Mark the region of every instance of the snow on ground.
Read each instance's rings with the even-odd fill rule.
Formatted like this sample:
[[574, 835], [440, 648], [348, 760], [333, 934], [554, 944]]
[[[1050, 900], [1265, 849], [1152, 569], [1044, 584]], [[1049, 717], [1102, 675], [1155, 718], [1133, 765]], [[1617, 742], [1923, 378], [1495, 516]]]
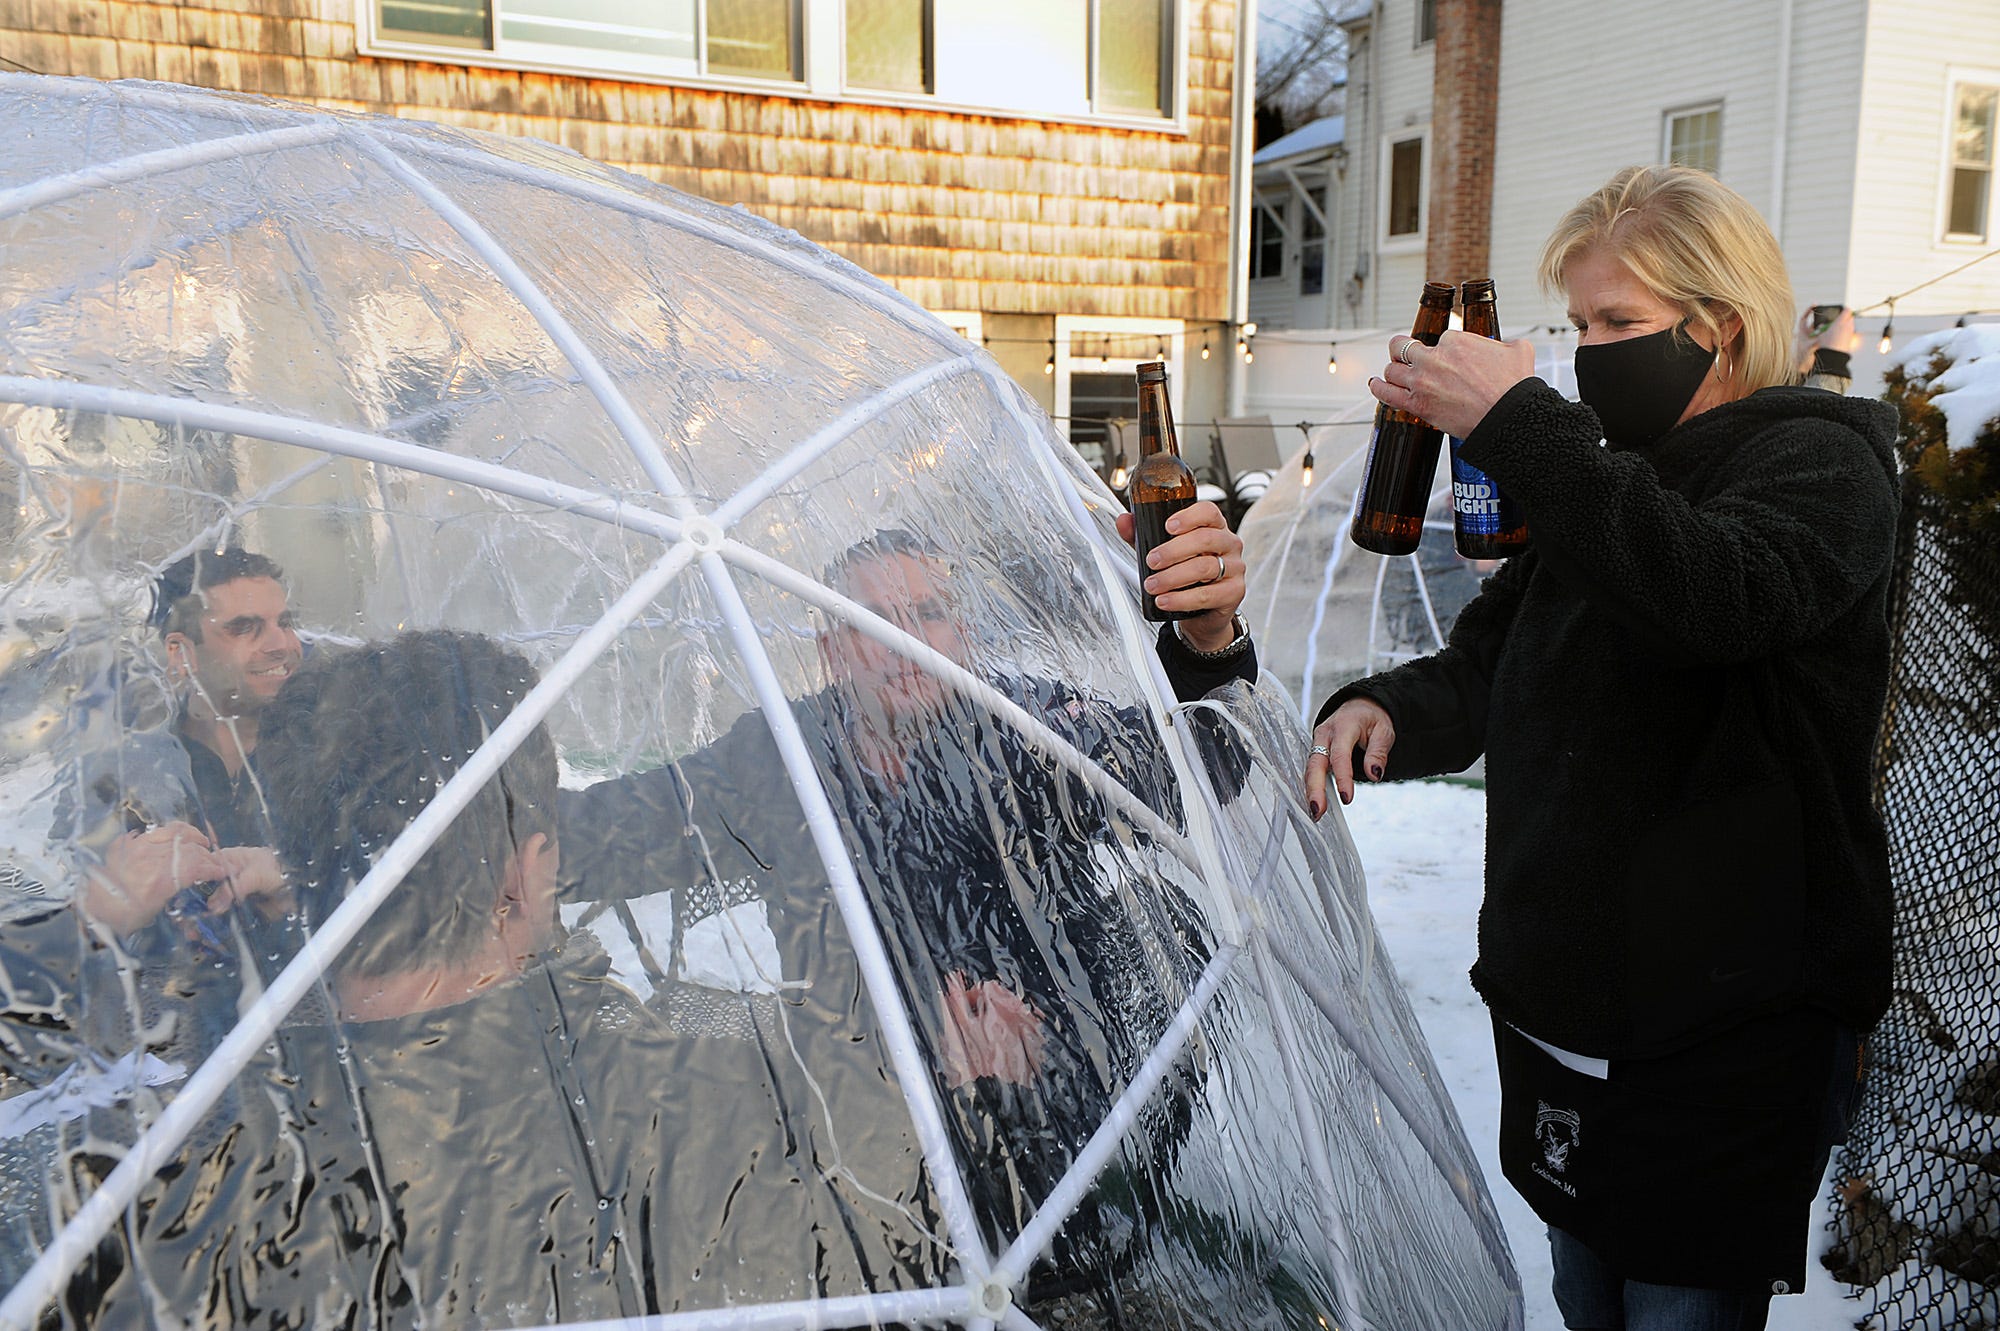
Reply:
[[[1527, 1331], [1558, 1331], [1563, 1326], [1549, 1290], [1550, 1260], [1542, 1225], [1500, 1174], [1495, 1142], [1498, 1116], [1497, 1080], [1489, 1020], [1466, 975], [1476, 955], [1476, 917], [1482, 890], [1485, 802], [1483, 790], [1465, 785], [1424, 782], [1360, 789], [1344, 813], [1368, 876], [1369, 898], [1380, 931], [1486, 1175], [1520, 1270], [1525, 1298]], [[1774, 1300], [1769, 1325], [1774, 1331], [1832, 1331], [1853, 1326], [1864, 1307], [1843, 1297], [1847, 1287], [1832, 1282], [1815, 1258], [1827, 1239], [1823, 1223], [1816, 1223], [1806, 1294]]]

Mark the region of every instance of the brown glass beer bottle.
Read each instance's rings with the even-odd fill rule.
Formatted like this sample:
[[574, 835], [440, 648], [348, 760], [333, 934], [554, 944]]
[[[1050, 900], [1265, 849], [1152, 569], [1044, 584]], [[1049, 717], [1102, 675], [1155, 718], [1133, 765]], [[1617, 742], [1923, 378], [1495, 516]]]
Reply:
[[[1365, 549], [1388, 555], [1410, 554], [1418, 548], [1443, 434], [1414, 414], [1378, 405], [1361, 491], [1350, 532], [1353, 541]], [[1426, 281], [1411, 336], [1433, 347], [1448, 325], [1456, 290], [1452, 284]]]
[[[1180, 457], [1167, 388], [1165, 363], [1151, 362], [1138, 365], [1137, 378], [1140, 457], [1128, 483], [1134, 521], [1134, 538], [1141, 581], [1152, 571], [1146, 561], [1151, 550], [1168, 539], [1165, 526], [1168, 516], [1194, 503], [1197, 484], [1193, 473]], [[1160, 610], [1152, 593], [1143, 593], [1143, 617], [1154, 622], [1185, 619], [1193, 612]]]
[[[1482, 471], [1460, 460], [1461, 439], [1451, 436], [1449, 446], [1453, 496], [1454, 532], [1456, 552], [1468, 559], [1505, 559], [1521, 552], [1528, 543], [1528, 530], [1518, 505], [1506, 497], [1494, 481]], [[1461, 288], [1464, 331], [1498, 340], [1500, 334], [1493, 280], [1489, 278], [1466, 281]]]

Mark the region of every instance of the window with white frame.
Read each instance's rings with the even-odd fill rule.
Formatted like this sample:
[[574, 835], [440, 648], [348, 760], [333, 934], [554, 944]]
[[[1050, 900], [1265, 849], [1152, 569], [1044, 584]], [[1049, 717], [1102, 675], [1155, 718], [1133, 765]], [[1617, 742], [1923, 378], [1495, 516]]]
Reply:
[[1108, 479], [1122, 454], [1128, 465], [1136, 462], [1136, 370], [1140, 363], [1162, 359], [1168, 366], [1170, 403], [1178, 418], [1182, 413], [1181, 378], [1184, 324], [1180, 321], [1125, 317], [1057, 316], [1056, 323], [1054, 418], [1088, 464]]
[[939, 320], [971, 342], [984, 344], [983, 315], [980, 311], [941, 310], [932, 312]]
[[363, 10], [373, 19], [363, 47], [371, 54], [428, 56], [447, 61], [480, 63], [585, 74], [603, 73], [667, 82], [758, 82], [791, 85], [816, 97], [924, 102], [1055, 118], [1173, 120], [1180, 112], [1182, 0], [925, 0], [823, 0], [835, 24], [804, 21], [808, 4], [817, 21], [824, 5], [810, 0], [368, 0]]
[[515, 62], [662, 76], [706, 76], [796, 82], [802, 77], [800, 0], [376, 0], [377, 38], [388, 44], [486, 50]]
[[1418, 134], [1389, 141], [1385, 146], [1385, 175], [1388, 187], [1383, 191], [1383, 212], [1382, 225], [1385, 245], [1419, 242], [1423, 234], [1426, 206], [1425, 135]]
[[1419, 47], [1434, 41], [1436, 34], [1436, 7], [1435, 0], [1417, 0], [1415, 8], [1415, 28], [1413, 45]]
[[2000, 80], [1990, 84], [1963, 82], [1954, 85], [1944, 216], [1944, 235], [1946, 240], [1985, 242], [1990, 236], [1995, 172], [1996, 118], [2000, 118]]
[[933, 92], [932, 8], [929, 0], [845, 0], [845, 84], [850, 88], [917, 94]]
[[1714, 174], [1719, 173], [1722, 107], [1719, 102], [1671, 111], [1664, 113], [1662, 157], [1667, 164], [1688, 166]]

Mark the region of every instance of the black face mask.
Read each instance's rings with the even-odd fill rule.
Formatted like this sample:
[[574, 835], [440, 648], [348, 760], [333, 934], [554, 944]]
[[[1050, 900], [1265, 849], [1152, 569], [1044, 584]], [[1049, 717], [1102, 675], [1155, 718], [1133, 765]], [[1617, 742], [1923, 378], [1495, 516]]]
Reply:
[[1579, 346], [1575, 352], [1574, 365], [1580, 399], [1598, 415], [1606, 440], [1621, 447], [1639, 447], [1652, 443], [1676, 424], [1714, 363], [1716, 352], [1702, 347], [1684, 334], [1685, 325], [1615, 342]]

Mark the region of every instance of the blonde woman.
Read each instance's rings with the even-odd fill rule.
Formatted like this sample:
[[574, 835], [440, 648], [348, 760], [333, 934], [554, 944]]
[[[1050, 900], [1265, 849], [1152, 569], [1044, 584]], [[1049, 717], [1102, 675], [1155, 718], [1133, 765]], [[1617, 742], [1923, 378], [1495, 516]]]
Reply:
[[1776, 241], [1749, 203], [1701, 171], [1647, 166], [1625, 170], [1566, 214], [1544, 251], [1540, 276], [1576, 325], [1578, 404], [1533, 377], [1532, 348], [1453, 332], [1432, 348], [1398, 336], [1374, 395], [1464, 439], [1464, 455], [1520, 502], [1533, 538], [1462, 613], [1445, 650], [1340, 689], [1322, 709], [1304, 782], [1313, 815], [1324, 813], [1328, 782], [1348, 802], [1356, 783], [1458, 771], [1485, 754], [1489, 819], [1485, 894], [1473, 980], [1494, 1015], [1502, 1090], [1501, 1159], [1509, 1179], [1550, 1226], [1557, 1301], [1570, 1328], [1752, 1328], [1764, 1326], [1770, 1297], [1802, 1288], [1812, 1198], [1858, 1089], [1861, 1042], [1888, 1001], [1890, 897], [1883, 834], [1868, 794], [1871, 753], [1887, 677], [1886, 601], [1896, 510], [1889, 407], [1796, 386], [1793, 297]]

